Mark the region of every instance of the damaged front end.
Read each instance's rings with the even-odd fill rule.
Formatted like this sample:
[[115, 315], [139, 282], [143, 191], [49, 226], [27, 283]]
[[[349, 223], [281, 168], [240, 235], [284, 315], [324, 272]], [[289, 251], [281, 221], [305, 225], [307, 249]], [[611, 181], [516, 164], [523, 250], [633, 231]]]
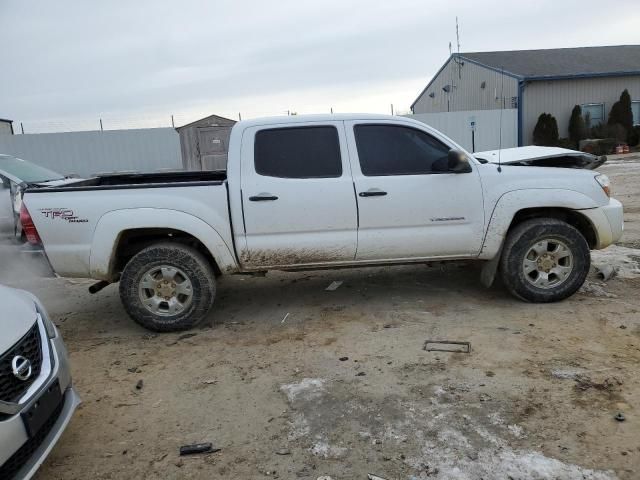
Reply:
[[474, 157], [482, 163], [492, 163], [505, 165], [522, 166], [554, 167], [563, 168], [586, 169], [593, 170], [604, 164], [608, 160], [605, 155], [598, 156], [583, 152], [563, 148], [553, 147], [528, 146], [481, 152], [474, 154]]

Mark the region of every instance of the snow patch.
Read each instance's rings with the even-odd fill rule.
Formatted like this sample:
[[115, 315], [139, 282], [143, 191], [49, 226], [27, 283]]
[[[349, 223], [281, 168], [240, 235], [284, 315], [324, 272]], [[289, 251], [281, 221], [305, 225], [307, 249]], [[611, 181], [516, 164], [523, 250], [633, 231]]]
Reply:
[[587, 372], [583, 369], [579, 369], [560, 369], [552, 370], [551, 373], [552, 376], [559, 379], [569, 379], [574, 380]]
[[492, 425], [504, 425], [505, 422], [502, 418], [499, 412], [495, 412], [487, 415], [487, 417]]
[[287, 395], [289, 402], [293, 402], [299, 398], [304, 400], [308, 400], [320, 397], [325, 391], [325, 386], [324, 388], [325, 380], [323, 379], [305, 378], [298, 383], [285, 384], [281, 386], [281, 390]]
[[290, 430], [288, 436], [288, 441], [294, 441], [298, 439], [306, 436], [310, 434], [310, 427], [304, 415], [300, 413], [296, 413], [290, 423]]
[[443, 458], [437, 463], [438, 474], [429, 476], [428, 479], [467, 480], [477, 480], [491, 478], [503, 478], [547, 480], [613, 480], [617, 478], [613, 472], [598, 471], [587, 469], [571, 464], [567, 464], [545, 456], [537, 452], [525, 451], [517, 451], [506, 448], [498, 451], [490, 450], [480, 450], [476, 460], [465, 458], [460, 459], [451, 457]]
[[310, 449], [311, 453], [316, 456], [328, 459], [335, 459], [343, 457], [347, 452], [347, 448], [334, 446], [323, 440], [318, 440]]
[[514, 424], [512, 425], [508, 425], [507, 429], [509, 430], [509, 431], [514, 437], [519, 438], [523, 436], [523, 428], [518, 425]]
[[596, 297], [617, 298], [617, 296], [606, 291], [603, 287], [607, 285], [603, 283], [592, 282], [587, 280], [579, 289], [579, 293], [585, 294], [589, 294]]
[[596, 250], [591, 252], [592, 262], [594, 266], [611, 265], [615, 270], [618, 277], [627, 279], [631, 279], [640, 277], [640, 249], [630, 248], [616, 245], [612, 245], [607, 248], [602, 250]]

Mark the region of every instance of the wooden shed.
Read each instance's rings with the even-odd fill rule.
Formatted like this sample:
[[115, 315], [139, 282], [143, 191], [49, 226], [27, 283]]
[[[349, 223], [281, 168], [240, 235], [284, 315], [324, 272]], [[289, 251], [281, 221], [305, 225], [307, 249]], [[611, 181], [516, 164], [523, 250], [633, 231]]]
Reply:
[[227, 158], [230, 134], [235, 121], [230, 119], [215, 115], [212, 115], [177, 128], [180, 140], [183, 168], [187, 170], [226, 170]]

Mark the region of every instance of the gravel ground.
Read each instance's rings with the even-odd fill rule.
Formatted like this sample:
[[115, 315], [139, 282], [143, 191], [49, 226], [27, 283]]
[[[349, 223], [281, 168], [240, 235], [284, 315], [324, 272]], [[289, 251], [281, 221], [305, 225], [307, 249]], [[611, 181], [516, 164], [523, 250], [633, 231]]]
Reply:
[[[498, 285], [488, 291], [479, 285], [479, 269], [475, 265], [413, 266], [302, 273], [269, 273], [266, 278], [231, 277], [220, 280], [218, 301], [206, 325], [185, 334], [149, 334], [127, 318], [113, 285], [94, 297], [87, 293], [88, 281], [42, 277], [37, 267], [16, 261], [7, 240], [0, 247], [0, 281], [32, 291], [43, 300], [69, 347], [75, 382], [84, 402], [41, 471], [37, 479], [204, 478], [262, 479], [269, 478], [301, 478], [366, 479], [369, 472], [385, 479], [636, 479], [640, 470], [640, 305], [638, 267], [640, 240], [640, 159], [614, 159], [600, 170], [612, 177], [615, 195], [626, 205], [626, 230], [621, 249], [594, 255], [594, 262], [613, 259], [627, 272], [603, 284], [592, 274], [586, 289], [565, 302], [547, 305], [525, 304], [512, 298]], [[471, 342], [471, 353], [427, 352], [422, 347], [428, 338]], [[179, 445], [211, 441], [220, 452], [179, 458]], [[344, 282], [334, 291], [324, 290], [333, 281]], [[627, 421], [614, 421], [616, 413], [623, 412]]]

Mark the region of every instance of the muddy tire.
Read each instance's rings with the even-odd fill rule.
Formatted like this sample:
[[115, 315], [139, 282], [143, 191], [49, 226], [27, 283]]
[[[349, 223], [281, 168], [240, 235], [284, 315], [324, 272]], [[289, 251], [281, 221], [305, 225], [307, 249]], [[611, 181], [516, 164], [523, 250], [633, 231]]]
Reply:
[[204, 319], [213, 305], [216, 289], [214, 272], [205, 257], [194, 249], [178, 243], [159, 243], [146, 248], [134, 256], [126, 265], [122, 273], [119, 286], [120, 296], [125, 309], [131, 318], [145, 328], [159, 332], [179, 331], [191, 328]]
[[584, 283], [590, 267], [590, 251], [587, 241], [577, 229], [563, 221], [549, 218], [539, 218], [525, 221], [510, 231], [505, 242], [500, 263], [501, 278], [505, 286], [510, 293], [523, 300], [536, 303], [544, 303], [562, 300], [574, 294]]

